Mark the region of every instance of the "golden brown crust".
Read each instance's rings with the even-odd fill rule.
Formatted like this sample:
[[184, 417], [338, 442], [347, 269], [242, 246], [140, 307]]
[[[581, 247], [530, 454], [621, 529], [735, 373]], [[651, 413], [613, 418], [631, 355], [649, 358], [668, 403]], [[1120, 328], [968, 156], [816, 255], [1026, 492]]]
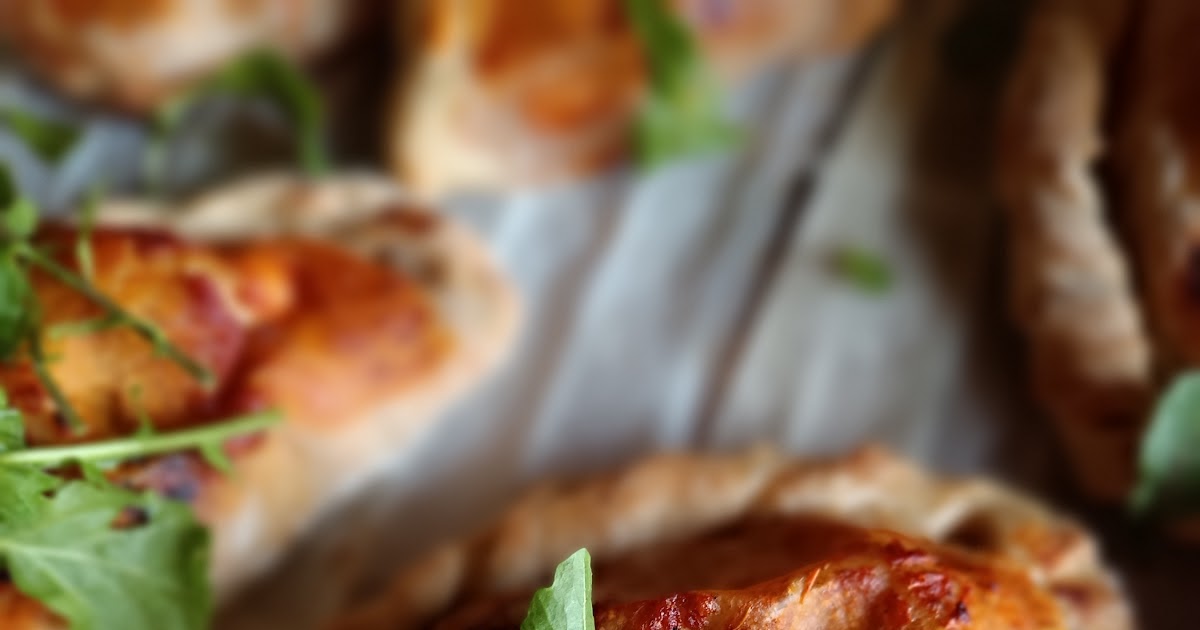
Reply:
[[0, 583], [0, 627], [15, 630], [65, 630], [65, 624], [39, 603], [18, 592], [10, 583]]
[[332, 0], [214, 0], [203, 2], [184, 0], [40, 0], [36, 2], [12, 1], [0, 2], [0, 39], [6, 40], [20, 56], [64, 90], [78, 96], [140, 110], [150, 109], [240, 54], [256, 48], [271, 48], [301, 59], [328, 45], [345, 25], [352, 2]]
[[[152, 207], [114, 204], [98, 213], [104, 226], [96, 239], [97, 282], [115, 298], [156, 305], [156, 310], [138, 310], [191, 350], [190, 342], [175, 335], [195, 323], [186, 313], [220, 303], [222, 340], [198, 336], [195, 343], [233, 348], [232, 369], [219, 369], [220, 387], [183, 409], [167, 405], [194, 388], [187, 380], [158, 381], [164, 370], [141, 339], [81, 338], [77, 352], [138, 366], [130, 357], [146, 356], [144, 366], [121, 371], [122, 380], [110, 385], [89, 362], [77, 370], [64, 360], [61, 374], [74, 375], [82, 393], [107, 388], [116, 396], [130, 378], [167, 391], [145, 399], [170, 424], [190, 424], [265, 406], [282, 408], [286, 421], [266, 435], [229, 445], [237, 474], [221, 477], [192, 455], [173, 455], [117, 471], [125, 479], [191, 502], [214, 534], [212, 577], [222, 597], [271, 564], [310, 524], [377, 472], [448, 401], [498, 361], [513, 336], [516, 316], [514, 293], [476, 240], [445, 218], [411, 206], [387, 181], [366, 177], [327, 178], [316, 184], [280, 177], [256, 179], [214, 194], [172, 214]], [[80, 407], [98, 436], [135, 426], [127, 403]], [[198, 274], [220, 287], [197, 301], [193, 293], [177, 292], [182, 274]], [[161, 233], [168, 224], [200, 241], [186, 244]], [[24, 614], [29, 606], [16, 602], [13, 614]], [[327, 396], [346, 404], [330, 407]]]
[[[750, 519], [686, 542], [641, 550], [594, 565], [593, 591], [596, 627], [610, 630], [658, 628], [664, 620], [684, 620], [683, 628], [819, 628], [823, 630], [911, 630], [995, 627], [1008, 630], [1062, 628], [1062, 616], [1053, 598], [1035, 586], [1023, 570], [989, 558], [931, 544], [888, 531], [867, 529], [811, 517]], [[463, 601], [435, 624], [440, 629], [518, 627], [528, 609], [531, 592]]]
[[[454, 0], [420, 0], [408, 4], [399, 39], [412, 43], [410, 68], [397, 82], [391, 124], [389, 152], [394, 171], [419, 192], [433, 195], [464, 188], [501, 189], [547, 183], [592, 173], [626, 157], [633, 116], [645, 93], [646, 75], [641, 45], [626, 17], [623, 2], [597, 0], [521, 2]], [[692, 26], [718, 72], [729, 80], [782, 56], [835, 51], [858, 45], [892, 15], [897, 0], [744, 0], [722, 3], [679, 0], [673, 4], [685, 22]]]
[[1000, 137], [1000, 188], [1010, 219], [1011, 290], [1016, 318], [1030, 339], [1035, 388], [1058, 423], [1080, 481], [1091, 494], [1112, 499], [1123, 498], [1133, 478], [1133, 460], [1151, 393], [1153, 370], [1151, 351], [1124, 254], [1105, 217], [1110, 205], [1095, 173], [1101, 159], [1108, 154], [1104, 125], [1110, 69], [1126, 25], [1129, 8], [1124, 0], [1047, 0], [1033, 14], [1006, 101]]
[[[983, 481], [938, 480], [881, 451], [869, 449], [840, 460], [800, 463], [762, 449], [728, 456], [670, 455], [655, 457], [625, 471], [593, 481], [540, 486], [519, 501], [493, 527], [466, 541], [442, 547], [400, 575], [383, 597], [343, 618], [336, 626], [339, 630], [420, 627], [452, 610], [467, 610], [470, 602], [508, 594], [527, 606], [531, 589], [545, 582], [556, 563], [580, 547], [587, 547], [595, 558], [598, 602], [621, 585], [601, 576], [607, 563], [647, 562], [638, 574], [668, 580], [667, 593], [680, 586], [672, 581], [696, 571], [674, 574], [652, 558], [676, 546], [765, 520], [818, 519], [836, 524], [818, 538], [832, 542], [813, 546], [812, 536], [789, 539], [788, 545], [800, 545], [796, 571], [784, 580], [796, 588], [819, 589], [810, 609], [800, 606], [797, 613], [821, 618], [820, 602], [872, 592], [849, 587], [841, 570], [859, 561], [886, 573], [889, 544], [914, 552], [957, 588], [987, 582], [979, 572], [993, 571], [996, 599], [970, 602], [979, 608], [966, 627], [1015, 627], [1114, 630], [1132, 628], [1131, 616], [1114, 581], [1100, 562], [1094, 543], [1078, 526], [1011, 492]], [[1018, 603], [1028, 613], [1029, 626], [1002, 625]], [[872, 627], [870, 615], [824, 625], [814, 627]], [[612, 614], [619, 617], [638, 606], [616, 597]], [[941, 598], [922, 619], [941, 619]], [[748, 544], [744, 538], [730, 547], [725, 562]], [[826, 562], [834, 579], [810, 574]], [[760, 541], [771, 536], [759, 529], [748, 539]], [[712, 591], [688, 591], [691, 597], [713, 597]], [[632, 569], [626, 563], [619, 571], [627, 582]], [[837, 555], [842, 542], [856, 553]], [[709, 540], [704, 555], [720, 548]], [[648, 589], [662, 597], [663, 583]], [[806, 553], [820, 560], [814, 564], [802, 560]], [[812, 522], [799, 528], [812, 534]], [[661, 607], [672, 599], [653, 599]], [[753, 584], [760, 575], [751, 573], [747, 579]], [[729, 578], [724, 567], [714, 573]]]

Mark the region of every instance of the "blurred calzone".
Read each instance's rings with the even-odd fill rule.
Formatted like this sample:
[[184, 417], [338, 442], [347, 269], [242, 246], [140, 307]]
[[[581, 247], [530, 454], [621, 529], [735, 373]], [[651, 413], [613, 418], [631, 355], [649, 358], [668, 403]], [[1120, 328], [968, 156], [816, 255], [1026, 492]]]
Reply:
[[308, 58], [331, 45], [351, 25], [362, 0], [5, 0], [0, 3], [0, 36], [13, 52], [62, 89], [74, 95], [139, 110], [151, 108], [239, 56], [256, 49], [270, 49], [297, 60]]
[[663, 4], [699, 43], [706, 64], [727, 83], [779, 58], [841, 51], [861, 44], [892, 16], [898, 0], [513, 0], [414, 0], [404, 2], [399, 40], [406, 43], [403, 71], [396, 84], [388, 150], [393, 168], [407, 184], [428, 195], [463, 189], [502, 189], [552, 182], [591, 173], [628, 157], [633, 119], [644, 101], [649, 81], [646, 56], [649, 46], [629, 19], [631, 3]]
[[[517, 306], [512, 288], [476, 238], [445, 217], [412, 206], [385, 180], [367, 176], [345, 176], [309, 182], [282, 177], [257, 179], [208, 195], [180, 210], [115, 204], [100, 211], [92, 241], [95, 285], [130, 312], [156, 324], [175, 344], [209, 368], [217, 377], [216, 387], [207, 390], [127, 328], [45, 340], [48, 353], [61, 358], [48, 367], [88, 427], [84, 436], [71, 434], [44, 389], [25, 362], [0, 367], [0, 384], [25, 415], [30, 444], [45, 445], [131, 434], [146, 416], [163, 432], [269, 408], [283, 412], [283, 422], [267, 432], [228, 444], [234, 474], [221, 475], [196, 454], [176, 454], [130, 463], [112, 473], [120, 483], [156, 491], [191, 504], [215, 537], [211, 573], [220, 598], [266, 568], [317, 519], [394, 459], [437, 412], [496, 363], [514, 336]], [[70, 289], [47, 278], [35, 280], [46, 326], [94, 317], [94, 307]], [[0, 582], [0, 627], [17, 630], [59, 627], [41, 605]], [[46, 226], [36, 238], [74, 266], [74, 227]]]
[[1134, 625], [1126, 603], [1087, 532], [1034, 502], [984, 480], [940, 480], [881, 450], [866, 449], [844, 458], [825, 461], [796, 461], [767, 448], [729, 455], [663, 455], [603, 478], [538, 486], [477, 536], [440, 548], [401, 574], [381, 598], [352, 612], [335, 624], [337, 630], [428, 628], [519, 628], [536, 587], [548, 584], [557, 562], [586, 546], [593, 558], [593, 604], [597, 629], [706, 628], [804, 628], [812, 630], [988, 629], [1001, 630], [1128, 630]]
[[1018, 320], [1029, 337], [1037, 390], [1059, 424], [1081, 480], [1092, 494], [1113, 500], [1127, 497], [1134, 476], [1137, 449], [1149, 413], [1163, 383], [1185, 369], [1200, 365], [1200, 146], [1200, 80], [1190, 72], [1186, 61], [1200, 55], [1200, 3], [1189, 0], [1044, 0], [1034, 5], [1005, 105], [1000, 154], [1000, 186], [1010, 220], [1013, 303]]

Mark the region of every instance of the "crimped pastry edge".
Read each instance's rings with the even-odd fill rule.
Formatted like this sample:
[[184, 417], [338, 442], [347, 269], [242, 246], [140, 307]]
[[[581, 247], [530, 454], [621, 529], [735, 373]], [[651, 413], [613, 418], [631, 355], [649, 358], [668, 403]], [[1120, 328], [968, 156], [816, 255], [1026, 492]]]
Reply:
[[[491, 592], [539, 585], [563, 557], [584, 546], [597, 558], [609, 557], [657, 542], [685, 538], [749, 516], [812, 514], [866, 527], [883, 528], [936, 541], [946, 541], [982, 527], [993, 543], [988, 550], [1027, 569], [1033, 581], [1054, 595], [1071, 630], [1126, 630], [1135, 626], [1116, 577], [1103, 565], [1094, 539], [1074, 522], [1011, 490], [982, 479], [939, 479], [879, 447], [866, 447], [844, 457], [821, 460], [792, 459], [767, 446], [731, 454], [667, 454], [654, 456], [617, 473], [573, 483], [547, 482], [532, 489], [493, 524], [472, 537], [441, 546], [400, 573], [381, 596], [351, 611], [332, 625], [338, 630], [418, 627], [468, 592]], [[1071, 596], [1081, 591], [1092, 595], [1082, 598]]]

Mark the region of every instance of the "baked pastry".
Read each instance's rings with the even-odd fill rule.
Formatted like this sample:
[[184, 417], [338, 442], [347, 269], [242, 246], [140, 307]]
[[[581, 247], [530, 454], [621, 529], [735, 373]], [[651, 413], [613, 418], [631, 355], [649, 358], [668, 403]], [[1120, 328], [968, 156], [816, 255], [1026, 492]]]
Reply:
[[1016, 317], [1030, 339], [1035, 388], [1058, 423], [1082, 485], [1093, 495], [1115, 499], [1126, 495], [1134, 475], [1134, 456], [1152, 391], [1152, 350], [1127, 258], [1116, 229], [1108, 217], [1121, 208], [1096, 168], [1112, 156], [1110, 85], [1130, 20], [1128, 3], [1123, 0], [1049, 0], [1035, 5], [1004, 109], [999, 157], [1000, 189], [1009, 217], [1012, 298]]
[[416, 628], [515, 628], [522, 622], [535, 587], [547, 584], [557, 562], [584, 546], [594, 558], [593, 597], [597, 628], [759, 628], [792, 627], [838, 629], [1001, 628], [1117, 630], [1134, 627], [1128, 608], [1089, 536], [1073, 523], [1010, 491], [985, 481], [951, 481], [936, 479], [880, 449], [866, 449], [844, 458], [825, 461], [795, 461], [766, 448], [730, 455], [667, 455], [655, 457], [614, 475], [576, 483], [543, 485], [519, 500], [499, 521], [470, 539], [442, 547], [400, 575], [380, 599], [352, 612], [333, 626], [339, 630]]
[[[95, 285], [126, 309], [158, 325], [168, 338], [215, 373], [217, 386], [207, 390], [126, 328], [45, 340], [48, 353], [62, 358], [47, 366], [88, 429], [81, 437], [68, 432], [48, 395], [26, 362], [0, 367], [0, 384], [24, 413], [28, 438], [33, 446], [132, 434], [144, 414], [163, 432], [267, 408], [280, 409], [285, 421], [268, 432], [226, 444], [235, 472], [223, 476], [195, 454], [175, 454], [125, 464], [113, 474], [123, 484], [152, 489], [190, 503], [213, 534], [211, 574], [220, 598], [269, 566], [310, 525], [387, 464], [443, 406], [495, 365], [513, 338], [516, 318], [515, 294], [477, 239], [447, 218], [410, 205], [386, 180], [368, 176], [344, 176], [311, 182], [283, 177], [257, 178], [207, 196], [173, 213], [149, 206], [112, 204], [99, 212], [100, 225], [92, 237]], [[95, 314], [91, 304], [47, 277], [34, 276], [45, 325], [84, 319]], [[15, 620], [50, 618], [39, 606], [0, 583], [0, 626], [17, 630], [57, 626]], [[47, 226], [37, 238], [70, 265], [75, 263], [72, 244], [73, 227]]]
[[139, 110], [148, 110], [242, 54], [258, 48], [270, 48], [296, 59], [304, 59], [328, 47], [351, 21], [351, 14], [362, 2], [330, 0], [252, 0], [201, 2], [182, 0], [10, 0], [0, 3], [0, 36], [22, 58], [64, 90], [74, 95]]
[[1123, 0], [1045, 0], [1035, 6], [1005, 107], [1000, 155], [1000, 189], [1010, 217], [1012, 276], [1016, 317], [1030, 339], [1036, 389], [1059, 424], [1083, 486], [1098, 498], [1125, 498], [1134, 478], [1136, 453], [1148, 415], [1164, 381], [1200, 360], [1200, 345], [1195, 324], [1200, 302], [1200, 258], [1194, 244], [1199, 224], [1191, 207], [1197, 195], [1195, 106], [1200, 105], [1200, 92], [1178, 62], [1199, 46], [1193, 33], [1200, 27], [1200, 6], [1188, 1], [1134, 2]]
[[[396, 83], [388, 150], [393, 168], [406, 183], [420, 193], [434, 195], [458, 189], [506, 189], [553, 182], [589, 174], [617, 163], [628, 154], [634, 116], [644, 97], [648, 80], [641, 43], [627, 15], [628, 0], [525, 1], [499, 0], [418, 0], [405, 3], [400, 41], [412, 42], [405, 52], [407, 67]], [[833, 52], [858, 46], [892, 16], [897, 0], [735, 0], [717, 3], [697, 0], [666, 0], [694, 33], [716, 73], [728, 83], [767, 62], [782, 57]]]

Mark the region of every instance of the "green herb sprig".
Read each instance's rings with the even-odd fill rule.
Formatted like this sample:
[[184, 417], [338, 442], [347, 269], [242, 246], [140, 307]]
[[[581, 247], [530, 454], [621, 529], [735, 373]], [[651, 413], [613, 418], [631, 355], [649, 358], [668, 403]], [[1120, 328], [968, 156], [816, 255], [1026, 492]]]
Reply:
[[[72, 630], [155, 630], [161, 628], [204, 630], [210, 626], [213, 607], [207, 572], [209, 536], [189, 507], [148, 492], [136, 492], [110, 483], [97, 466], [172, 452], [218, 450], [230, 438], [265, 430], [280, 420], [277, 413], [255, 414], [208, 426], [165, 434], [139, 434], [115, 440], [59, 447], [29, 448], [25, 442], [23, 420], [0, 390], [0, 566], [23, 594], [35, 598], [68, 621]], [[74, 464], [85, 473], [82, 479], [68, 480], [45, 471]]]
[[26, 243], [21, 243], [14, 253], [29, 265], [46, 273], [61, 283], [71, 288], [104, 311], [99, 320], [107, 320], [109, 327], [127, 327], [151, 344], [157, 352], [175, 362], [205, 387], [211, 387], [216, 380], [211, 371], [173, 344], [157, 326], [132, 314], [101, 292], [88, 280], [59, 263], [42, 249]]
[[47, 162], [57, 163], [69, 155], [80, 139], [81, 133], [75, 126], [42, 118], [13, 107], [0, 107], [0, 121], [9, 132], [21, 139], [34, 153]]
[[132, 314], [98, 290], [89, 280], [59, 263], [41, 247], [32, 242], [38, 223], [36, 210], [30, 202], [16, 194], [11, 177], [6, 169], [0, 167], [0, 298], [4, 299], [0, 311], [0, 361], [16, 360], [24, 353], [69, 426], [78, 431], [84, 427], [82, 420], [66, 399], [49, 373], [42, 343], [41, 311], [30, 277], [32, 270], [41, 271], [74, 290], [101, 309], [101, 318], [107, 326], [127, 326], [152, 345], [157, 352], [175, 362], [205, 387], [211, 386], [215, 379], [211, 372], [172, 343], [155, 325]]
[[325, 147], [323, 106], [317, 90], [297, 67], [276, 53], [264, 50], [252, 52], [235, 60], [215, 75], [187, 92], [169, 101], [155, 112], [155, 131], [146, 155], [144, 169], [150, 182], [161, 184], [166, 166], [167, 146], [189, 114], [201, 103], [221, 95], [264, 100], [277, 108], [296, 129], [298, 160], [301, 166], [309, 175], [319, 176], [329, 171], [329, 161]]
[[741, 133], [726, 120], [721, 111], [719, 89], [690, 30], [672, 11], [667, 0], [625, 0], [626, 9], [644, 50], [650, 75], [649, 91], [634, 126], [634, 141], [639, 162], [644, 166], [653, 167], [673, 159], [701, 152], [726, 148], [739, 140]]
[[[165, 433], [142, 433], [120, 439], [56, 447], [46, 447], [0, 452], [0, 466], [11, 465], [33, 465], [50, 468], [74, 462], [90, 462], [94, 463], [117, 462], [183, 451], [195, 450], [203, 454], [220, 450], [226, 441], [239, 436], [260, 432], [278, 423], [282, 416], [275, 410], [251, 414], [196, 428]], [[226, 461], [214, 467], [226, 467]]]
[[557, 566], [551, 586], [540, 589], [535, 593], [526, 617], [521, 626], [521, 630], [595, 630], [595, 625], [592, 602], [592, 575], [590, 555], [586, 549], [580, 549]]

